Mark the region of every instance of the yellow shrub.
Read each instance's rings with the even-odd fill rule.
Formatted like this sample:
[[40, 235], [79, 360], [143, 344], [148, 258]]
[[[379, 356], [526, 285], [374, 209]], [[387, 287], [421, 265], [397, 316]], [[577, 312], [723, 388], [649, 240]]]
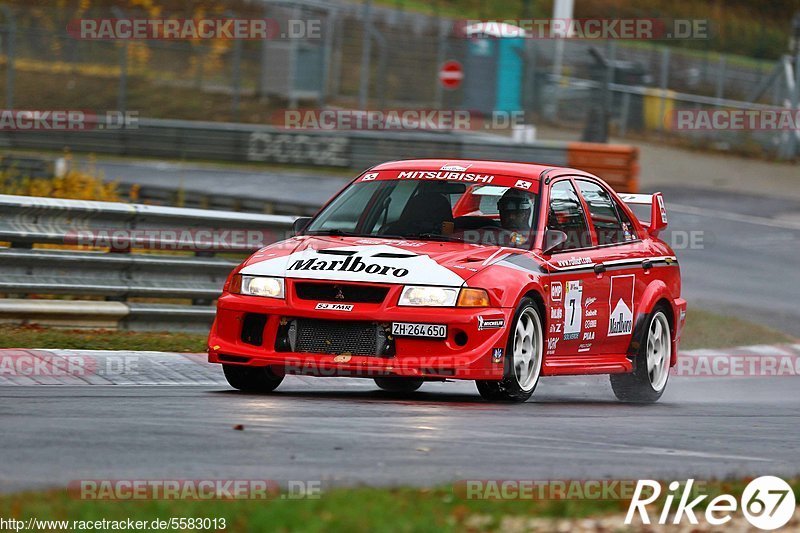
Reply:
[[67, 171], [61, 176], [55, 176], [51, 178], [32, 178], [18, 175], [13, 169], [7, 170], [0, 174], [0, 193], [16, 195], [71, 199], [109, 201], [121, 201], [117, 183], [104, 181], [94, 168], [86, 170], [72, 168], [69, 157], [67, 160]]
[[[13, 168], [0, 172], [0, 194], [85, 200], [108, 201], [121, 201], [117, 182], [105, 182], [99, 171], [91, 163], [88, 169], [77, 169], [72, 167], [70, 155], [65, 158], [67, 162], [67, 169], [62, 176], [55, 176], [51, 178], [33, 178], [25, 176], [20, 176], [19, 171]], [[87, 248], [68, 245], [46, 244], [37, 244], [33, 246], [38, 249], [57, 249], [84, 250]], [[130, 192], [138, 196], [138, 186], [133, 185]], [[8, 246], [8, 243], [0, 242], [0, 247]]]

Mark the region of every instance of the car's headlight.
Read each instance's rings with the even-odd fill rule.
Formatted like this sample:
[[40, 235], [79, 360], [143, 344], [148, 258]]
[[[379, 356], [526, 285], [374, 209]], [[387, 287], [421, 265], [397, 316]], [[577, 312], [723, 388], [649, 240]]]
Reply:
[[426, 286], [405, 286], [399, 298], [398, 305], [403, 306], [454, 306], [457, 300], [459, 289], [455, 288], [450, 288]]
[[488, 295], [484, 289], [462, 288], [464, 289], [442, 287], [424, 286], [404, 286], [398, 302], [398, 306], [460, 307], [485, 307], [490, 305]]
[[259, 276], [239, 275], [233, 282], [231, 286], [231, 292], [247, 295], [276, 298], [284, 298], [284, 278]]

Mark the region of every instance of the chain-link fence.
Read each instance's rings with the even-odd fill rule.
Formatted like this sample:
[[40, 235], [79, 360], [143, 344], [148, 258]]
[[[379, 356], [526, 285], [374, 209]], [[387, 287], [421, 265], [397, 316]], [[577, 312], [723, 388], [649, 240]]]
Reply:
[[[541, 39], [524, 39], [509, 57], [492, 53], [454, 31], [453, 20], [390, 7], [311, 1], [254, 3], [248, 11], [219, 13], [214, 17], [237, 18], [267, 17], [283, 32], [267, 40], [97, 40], [79, 39], [66, 30], [74, 14], [52, 9], [46, 15], [19, 7], [1, 13], [0, 54], [7, 108], [63, 108], [136, 110], [144, 117], [271, 122], [277, 109], [305, 107], [468, 109], [487, 113], [505, 107], [530, 111], [535, 120], [583, 130], [595, 119], [598, 102], [607, 101], [613, 131], [620, 136], [649, 131], [685, 135], [671, 127], [668, 115], [678, 108], [752, 108], [752, 103], [781, 108], [791, 101], [790, 86], [778, 79], [766, 84], [776, 69], [775, 62], [715, 54], [706, 50], [669, 48], [658, 42], [619, 42]], [[756, 145], [773, 152], [787, 133], [757, 133], [722, 131], [703, 134], [711, 142], [725, 142], [737, 149]], [[445, 60], [459, 60], [464, 66], [464, 83], [455, 91], [442, 88], [437, 71]], [[147, 18], [145, 11], [96, 8], [81, 14], [82, 18]], [[285, 35], [297, 21], [305, 23], [306, 34]], [[501, 90], [500, 83], [515, 70], [519, 79]], [[563, 45], [563, 59], [559, 70], [553, 67], [558, 48]], [[512, 98], [502, 92], [518, 91]]]

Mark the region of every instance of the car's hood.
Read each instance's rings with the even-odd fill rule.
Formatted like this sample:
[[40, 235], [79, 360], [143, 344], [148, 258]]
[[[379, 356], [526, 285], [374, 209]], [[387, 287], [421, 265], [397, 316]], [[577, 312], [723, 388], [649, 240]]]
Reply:
[[451, 286], [461, 286], [464, 281], [509, 253], [500, 248], [459, 243], [369, 238], [335, 237], [294, 237], [264, 248], [249, 258], [240, 274], [277, 276], [293, 278]]

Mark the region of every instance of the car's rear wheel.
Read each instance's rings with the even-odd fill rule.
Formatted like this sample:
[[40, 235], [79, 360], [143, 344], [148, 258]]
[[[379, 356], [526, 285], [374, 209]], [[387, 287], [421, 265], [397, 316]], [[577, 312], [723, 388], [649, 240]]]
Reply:
[[476, 381], [477, 388], [482, 397], [489, 401], [524, 402], [532, 395], [539, 380], [543, 361], [543, 354], [544, 336], [541, 316], [535, 302], [530, 298], [525, 297], [521, 302], [512, 323], [506, 350], [504, 362], [504, 378], [499, 381]]
[[610, 379], [615, 396], [621, 401], [635, 403], [653, 403], [661, 397], [666, 387], [669, 375], [670, 362], [672, 357], [672, 344], [670, 324], [664, 306], [659, 306], [654, 311], [651, 316], [637, 355], [634, 372], [626, 374], [611, 374]]
[[374, 378], [376, 385], [383, 390], [391, 392], [412, 392], [418, 390], [423, 383], [423, 379], [389, 377], [387, 378]]
[[255, 367], [236, 365], [223, 365], [223, 371], [227, 381], [232, 387], [244, 392], [251, 392], [264, 393], [271, 392], [277, 388], [284, 379], [284, 375], [276, 373], [271, 367]]

